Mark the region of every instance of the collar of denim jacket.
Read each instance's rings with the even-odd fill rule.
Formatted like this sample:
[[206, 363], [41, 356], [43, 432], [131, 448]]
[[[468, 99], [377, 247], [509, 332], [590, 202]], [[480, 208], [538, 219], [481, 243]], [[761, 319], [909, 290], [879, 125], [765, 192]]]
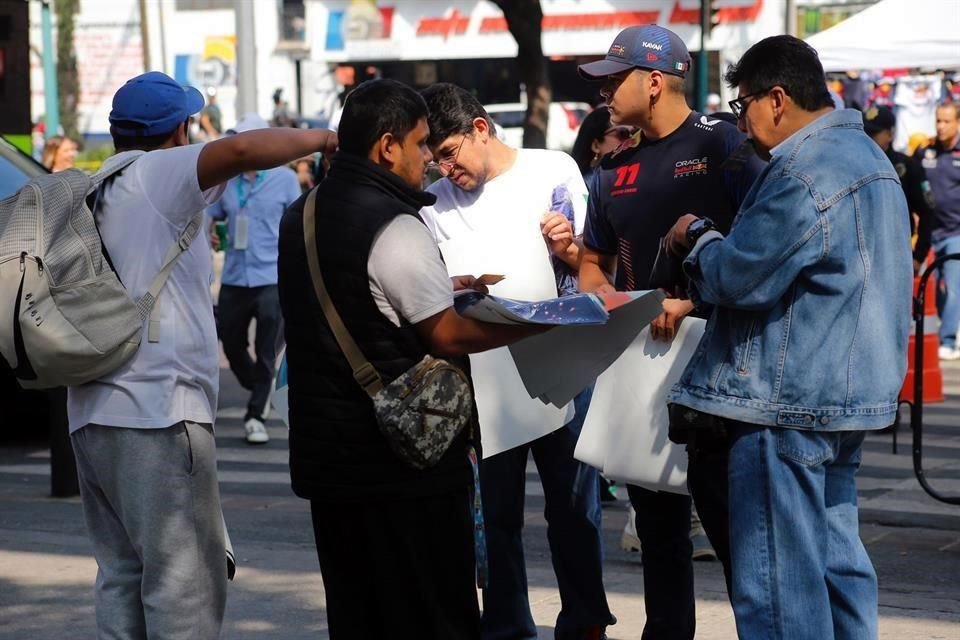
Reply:
[[855, 127], [862, 130], [862, 113], [856, 109], [842, 109], [832, 111], [816, 119], [790, 136], [778, 145], [770, 150], [771, 158], [785, 154], [791, 150], [802, 141], [820, 131], [825, 129], [837, 127]]

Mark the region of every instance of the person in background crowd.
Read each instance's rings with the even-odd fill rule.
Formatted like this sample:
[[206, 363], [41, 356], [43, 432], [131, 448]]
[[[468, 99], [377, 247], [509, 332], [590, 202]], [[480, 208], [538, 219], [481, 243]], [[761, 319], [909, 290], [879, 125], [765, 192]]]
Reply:
[[227, 574], [225, 534], [219, 493], [213, 428], [219, 387], [219, 358], [209, 285], [213, 274], [210, 247], [201, 238], [182, 246], [189, 229], [201, 222], [204, 209], [222, 196], [225, 181], [243, 172], [270, 169], [317, 150], [335, 150], [337, 136], [328, 130], [255, 130], [201, 145], [187, 145], [190, 118], [204, 107], [203, 94], [158, 71], [132, 78], [115, 93], [109, 118], [116, 156], [106, 159], [105, 166], [130, 159], [126, 152], [145, 152], [103, 185], [96, 211], [97, 226], [120, 280], [135, 300], [144, 295], [175, 243], [183, 250], [156, 301], [157, 320], [131, 360], [99, 380], [69, 388], [67, 409], [85, 519], [98, 567], [95, 590], [97, 638], [219, 638], [225, 606]]
[[[331, 640], [416, 639], [478, 640], [479, 624], [472, 488], [475, 475], [467, 452], [480, 436], [473, 425], [460, 432], [436, 466], [415, 470], [394, 452], [378, 426], [373, 403], [355, 378], [324, 316], [308, 269], [303, 227], [305, 195], [286, 211], [280, 225], [279, 288], [285, 326], [289, 380], [290, 464], [293, 491], [310, 504]], [[387, 385], [429, 354], [463, 363], [461, 356], [509, 344], [544, 329], [483, 323], [460, 316], [453, 308], [453, 290], [475, 287], [475, 277], [448, 275], [436, 243], [417, 214], [421, 207], [435, 203], [435, 196], [420, 190], [429, 158], [427, 106], [415, 90], [397, 81], [382, 79], [363, 83], [347, 96], [339, 128], [340, 146], [327, 176], [316, 189], [317, 254], [330, 299], [362, 353]]]
[[[960, 104], [953, 102], [945, 102], [936, 109], [936, 138], [930, 145], [920, 148], [916, 153], [928, 178], [934, 202], [930, 239], [937, 257], [960, 252], [960, 123], [958, 119]], [[939, 283], [937, 304], [941, 322], [939, 333], [939, 359], [944, 360], [959, 360], [960, 356], [957, 334], [960, 327], [960, 259], [944, 262], [938, 274]]]
[[823, 69], [813, 48], [793, 36], [773, 36], [754, 45], [726, 73], [725, 80], [740, 96], [729, 104], [759, 156], [770, 161], [741, 205], [735, 225], [725, 234], [698, 215], [683, 215], [667, 234], [670, 255], [683, 256], [691, 299], [714, 306], [702, 342], [668, 397], [672, 422], [721, 428], [730, 436], [729, 507], [732, 600], [739, 637], [754, 640], [874, 640], [877, 636], [877, 578], [859, 534], [856, 482], [865, 432], [893, 424], [906, 367], [912, 284], [908, 213], [903, 192], [888, 158], [863, 132], [860, 111], [836, 109], [823, 81]]
[[217, 140], [223, 133], [222, 122], [222, 116], [220, 108], [217, 102], [217, 91], [215, 87], [209, 87], [206, 89], [207, 103], [203, 110], [201, 110], [199, 118], [199, 124], [203, 139], [207, 141]]
[[586, 184], [592, 179], [595, 168], [603, 157], [631, 138], [635, 131], [632, 127], [611, 125], [609, 110], [604, 107], [600, 107], [587, 114], [581, 123], [578, 133], [571, 151], [571, 155], [579, 168]]
[[705, 106], [705, 113], [712, 113], [717, 112], [722, 110], [722, 107], [720, 95], [715, 93], [712, 93], [707, 96]]
[[930, 252], [930, 229], [933, 219], [933, 201], [932, 192], [924, 170], [917, 160], [892, 149], [896, 121], [893, 111], [888, 107], [880, 105], [868, 108], [863, 114], [863, 129], [880, 147], [891, 162], [901, 182], [910, 214], [911, 235], [916, 234], [917, 240], [914, 249], [914, 269], [916, 273]]
[[[602, 159], [591, 185], [580, 275], [580, 289], [590, 292], [650, 289], [652, 268], [661, 245], [659, 240], [682, 215], [692, 212], [709, 217], [728, 231], [738, 209], [763, 165], [754, 155], [744, 153], [744, 136], [727, 122], [692, 111], [685, 101], [685, 82], [692, 60], [679, 36], [657, 24], [626, 28], [614, 40], [605, 59], [580, 66], [581, 76], [602, 82], [601, 89], [614, 124], [638, 127], [642, 133]], [[636, 513], [634, 524], [641, 544], [647, 618], [643, 638], [691, 640], [696, 628], [690, 496], [652, 491], [628, 484], [628, 495]], [[706, 429], [674, 435], [671, 424], [671, 436], [686, 439], [689, 458], [688, 486], [712, 546], [729, 580], [726, 474], [727, 440], [723, 431]], [[671, 341], [682, 318], [692, 313], [706, 314], [690, 300], [672, 297], [664, 301], [664, 313], [651, 324], [651, 337]], [[684, 285], [676, 281], [669, 289]], [[615, 274], [612, 284], [607, 274]]]
[[78, 146], [71, 138], [64, 136], [53, 136], [45, 142], [41, 158], [41, 162], [46, 168], [52, 172], [57, 172], [73, 168]]
[[[286, 208], [302, 194], [296, 174], [286, 166], [272, 169], [246, 172], [231, 179], [227, 184], [223, 197], [207, 209], [211, 245], [214, 250], [224, 249], [226, 253], [218, 300], [218, 333], [231, 369], [241, 386], [250, 392], [244, 422], [245, 438], [249, 444], [263, 444], [270, 440], [265, 426], [278, 354], [282, 344], [282, 325], [277, 284], [277, 265], [280, 220]], [[257, 114], [247, 113], [227, 134], [268, 129], [268, 123]], [[227, 220], [227, 246], [223, 247], [214, 225]], [[256, 321], [255, 359], [249, 353], [250, 321]]]
[[270, 125], [276, 127], [292, 127], [296, 126], [296, 115], [291, 111], [288, 102], [282, 98], [283, 88], [277, 88], [272, 95], [274, 106]]
[[315, 176], [315, 160], [313, 156], [298, 159], [291, 165], [296, 175], [301, 190], [304, 194], [316, 185]]
[[[592, 393], [592, 387], [577, 395], [573, 420], [542, 437], [483, 459], [480, 472], [490, 569], [488, 586], [483, 591], [482, 639], [533, 638], [538, 634], [530, 609], [522, 540], [524, 488], [528, 456], [533, 456], [544, 492], [547, 535], [562, 602], [554, 633], [557, 640], [600, 640], [607, 625], [616, 622], [607, 605], [602, 579], [601, 516], [596, 469], [582, 469], [573, 454]], [[450, 83], [437, 83], [422, 92], [429, 108], [430, 146], [442, 177], [427, 190], [436, 196], [436, 203], [421, 210], [422, 218], [438, 242], [471, 238], [466, 229], [490, 228], [506, 238], [540, 230], [552, 257], [551, 265], [561, 295], [576, 292], [576, 272], [580, 250], [577, 239], [584, 220], [586, 188], [575, 164], [565, 152], [510, 148], [495, 136], [491, 118], [471, 92]]]

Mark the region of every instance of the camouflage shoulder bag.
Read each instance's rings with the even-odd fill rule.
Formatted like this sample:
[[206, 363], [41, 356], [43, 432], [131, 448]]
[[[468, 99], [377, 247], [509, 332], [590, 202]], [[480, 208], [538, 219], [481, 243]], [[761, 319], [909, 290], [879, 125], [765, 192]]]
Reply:
[[380, 430], [392, 449], [405, 462], [418, 470], [431, 467], [441, 459], [457, 436], [470, 421], [473, 409], [472, 389], [469, 380], [462, 370], [447, 361], [427, 355], [421, 361], [388, 384], [384, 384], [379, 374], [364, 356], [348, 331], [328, 294], [320, 269], [316, 238], [316, 188], [305, 199], [303, 221], [307, 260], [315, 291], [334, 337], [352, 369], [354, 378], [373, 400], [374, 409]]

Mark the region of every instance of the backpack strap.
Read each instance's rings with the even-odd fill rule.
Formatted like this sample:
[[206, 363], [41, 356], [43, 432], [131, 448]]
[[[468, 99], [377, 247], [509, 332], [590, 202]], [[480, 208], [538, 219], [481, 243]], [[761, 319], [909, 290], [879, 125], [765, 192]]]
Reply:
[[132, 150], [119, 153], [109, 159], [104, 163], [106, 166], [91, 176], [91, 191], [97, 189], [101, 184], [109, 179], [129, 166], [142, 155], [147, 152], [140, 150]]
[[201, 213], [192, 219], [180, 234], [177, 240], [169, 249], [165, 257], [161, 269], [151, 282], [146, 292], [137, 302], [137, 306], [141, 319], [146, 319], [149, 315], [148, 341], [154, 343], [159, 342], [159, 308], [155, 307], [156, 300], [165, 284], [170, 273], [180, 255], [187, 250], [202, 226], [203, 214]]

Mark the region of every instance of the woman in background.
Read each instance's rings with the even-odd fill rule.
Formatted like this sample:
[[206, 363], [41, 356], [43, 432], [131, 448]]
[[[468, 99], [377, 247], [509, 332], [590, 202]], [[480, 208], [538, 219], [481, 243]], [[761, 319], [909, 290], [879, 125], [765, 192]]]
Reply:
[[78, 147], [77, 143], [65, 136], [55, 136], [48, 139], [44, 146], [41, 158], [41, 162], [46, 168], [52, 172], [57, 172], [72, 168]]
[[577, 163], [588, 186], [594, 169], [604, 155], [614, 150], [634, 134], [634, 129], [626, 126], [611, 126], [609, 110], [601, 107], [590, 112], [581, 123], [580, 128], [572, 149], [571, 155]]

